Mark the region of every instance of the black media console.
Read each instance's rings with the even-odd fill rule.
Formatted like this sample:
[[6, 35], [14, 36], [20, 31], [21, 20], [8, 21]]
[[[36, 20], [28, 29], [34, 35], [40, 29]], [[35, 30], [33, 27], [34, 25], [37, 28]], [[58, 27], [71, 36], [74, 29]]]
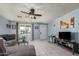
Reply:
[[57, 41], [57, 45], [58, 44], [71, 49], [73, 54], [75, 53], [73, 52], [79, 53], [79, 43], [77, 43], [74, 41], [72, 42], [71, 36], [72, 38], [71, 33], [72, 32], [59, 32], [59, 38], [55, 41]]

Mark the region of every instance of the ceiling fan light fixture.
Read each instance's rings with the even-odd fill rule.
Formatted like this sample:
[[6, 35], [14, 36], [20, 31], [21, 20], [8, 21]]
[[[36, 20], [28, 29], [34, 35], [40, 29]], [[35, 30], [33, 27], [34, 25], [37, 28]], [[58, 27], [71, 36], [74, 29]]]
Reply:
[[[29, 12], [21, 11], [19, 11], [25, 14], [28, 14], [29, 16], [29, 18], [34, 19], [36, 19], [37, 16], [43, 16], [41, 14], [37, 14], [35, 13], [35, 9], [33, 8], [31, 8]], [[27, 17], [26, 16], [26, 18], [27, 18]]]
[[29, 16], [31, 19], [35, 19], [37, 18], [33, 15], [29, 15]]
[[17, 18], [22, 18], [22, 16], [17, 15]]
[[35, 19], [36, 19], [35, 15], [34, 18]]

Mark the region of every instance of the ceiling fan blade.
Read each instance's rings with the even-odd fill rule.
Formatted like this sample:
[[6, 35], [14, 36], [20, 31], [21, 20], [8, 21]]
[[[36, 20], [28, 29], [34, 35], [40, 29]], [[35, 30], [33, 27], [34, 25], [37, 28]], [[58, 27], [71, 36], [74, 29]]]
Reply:
[[24, 11], [20, 11], [25, 14], [30, 14]]
[[36, 16], [43, 16], [40, 14], [33, 14]]

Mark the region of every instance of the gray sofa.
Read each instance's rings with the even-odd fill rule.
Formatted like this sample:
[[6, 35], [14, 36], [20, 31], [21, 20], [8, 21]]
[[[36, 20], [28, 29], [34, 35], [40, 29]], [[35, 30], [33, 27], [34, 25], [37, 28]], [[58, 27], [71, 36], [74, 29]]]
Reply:
[[18, 46], [18, 45], [7, 47], [6, 48], [3, 40], [5, 39], [0, 39], [0, 56], [36, 56], [36, 54], [35, 47], [32, 45], [22, 45]]

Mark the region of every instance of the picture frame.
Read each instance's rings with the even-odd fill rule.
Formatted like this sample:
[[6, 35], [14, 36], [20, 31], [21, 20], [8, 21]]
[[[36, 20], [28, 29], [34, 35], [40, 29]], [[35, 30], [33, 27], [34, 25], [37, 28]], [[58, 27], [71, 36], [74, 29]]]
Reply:
[[10, 24], [6, 24], [6, 27], [10, 29], [11, 29], [11, 25]]
[[12, 29], [16, 29], [16, 25], [12, 25]]
[[60, 29], [63, 29], [74, 28], [75, 21], [74, 17], [72, 17], [67, 20], [61, 20], [60, 23]]

